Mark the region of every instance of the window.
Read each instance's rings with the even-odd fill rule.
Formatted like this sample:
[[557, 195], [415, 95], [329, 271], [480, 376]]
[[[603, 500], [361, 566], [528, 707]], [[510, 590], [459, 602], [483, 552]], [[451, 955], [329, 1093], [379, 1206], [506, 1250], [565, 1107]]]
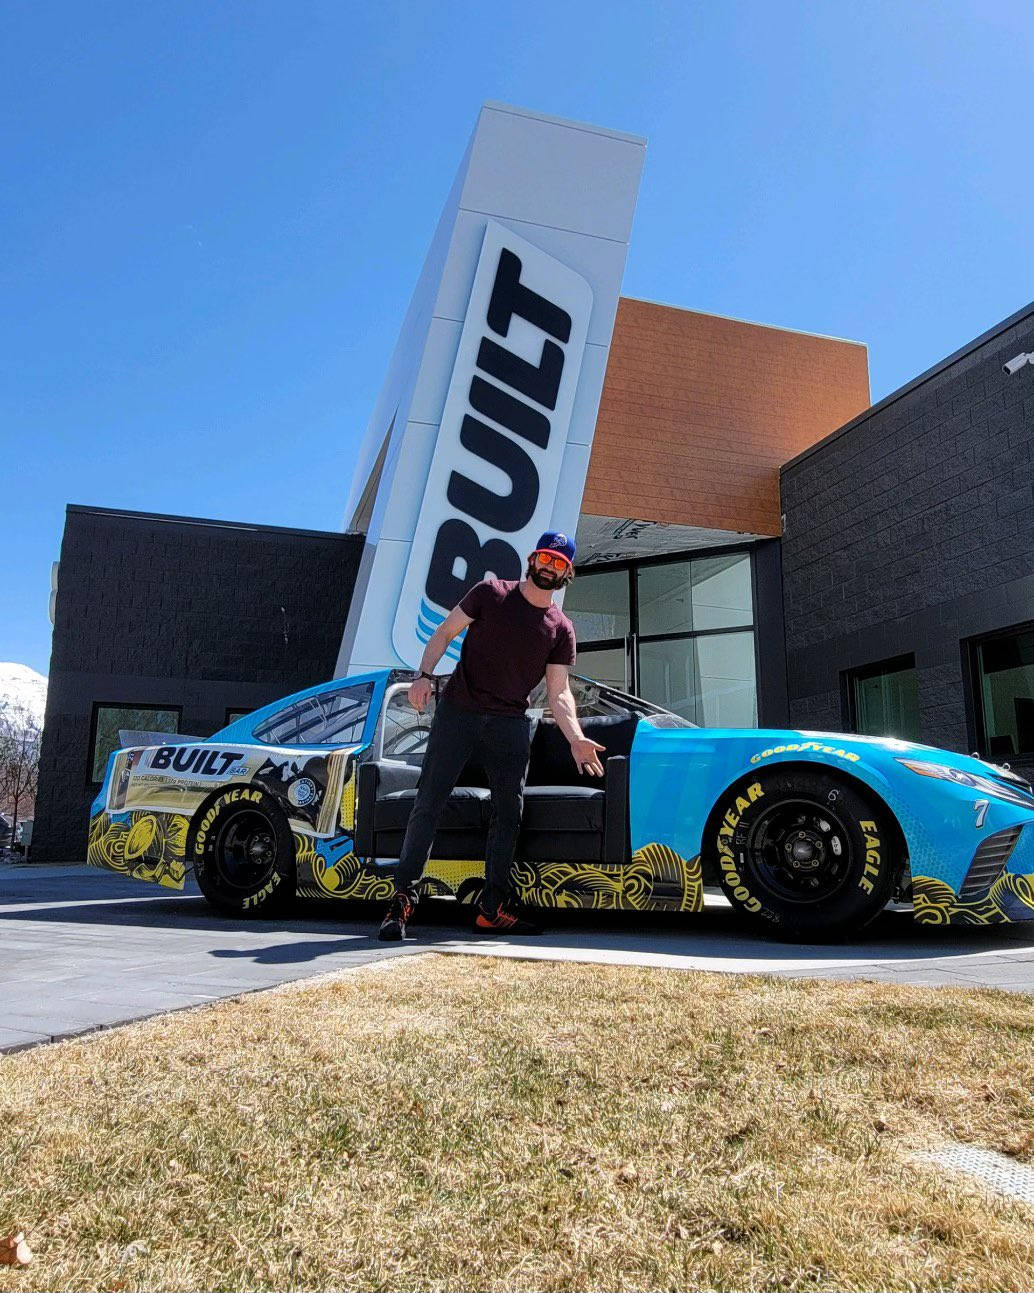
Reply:
[[849, 726], [852, 731], [865, 735], [886, 736], [915, 741], [919, 738], [918, 691], [914, 655], [893, 658], [846, 674], [849, 710]]
[[228, 708], [226, 711], [224, 726], [228, 726], [231, 724], [253, 712], [253, 710], [245, 709]]
[[577, 575], [563, 606], [575, 624], [579, 650], [575, 670], [601, 683], [627, 691], [703, 726], [746, 727], [757, 725], [756, 654], [753, 615], [753, 577], [750, 551], [737, 550], [626, 564], [619, 567]]
[[254, 738], [272, 745], [358, 744], [361, 740], [373, 692], [373, 683], [363, 683], [321, 692], [296, 701], [258, 725], [254, 731]]
[[729, 728], [757, 726], [754, 634], [750, 630], [736, 633], [706, 634], [693, 637], [640, 642], [640, 696], [701, 726]]
[[96, 784], [103, 781], [108, 758], [121, 744], [119, 737], [120, 730], [176, 734], [179, 729], [180, 710], [176, 708], [162, 708], [121, 704], [95, 704], [93, 712], [90, 763], [91, 781]]
[[627, 653], [624, 645], [617, 647], [588, 647], [584, 648], [579, 645], [574, 671], [606, 685], [622, 691], [629, 691], [629, 680], [627, 674]]
[[641, 635], [670, 634], [752, 625], [752, 593], [749, 555], [738, 553], [642, 567], [638, 572], [639, 631]]
[[578, 574], [565, 596], [563, 608], [575, 627], [577, 637], [586, 641], [598, 641], [625, 637], [630, 632], [630, 603], [629, 578], [626, 570]]
[[1002, 759], [1017, 755], [1034, 755], [1034, 626], [1025, 626], [972, 643], [972, 655], [978, 747], [988, 757]]

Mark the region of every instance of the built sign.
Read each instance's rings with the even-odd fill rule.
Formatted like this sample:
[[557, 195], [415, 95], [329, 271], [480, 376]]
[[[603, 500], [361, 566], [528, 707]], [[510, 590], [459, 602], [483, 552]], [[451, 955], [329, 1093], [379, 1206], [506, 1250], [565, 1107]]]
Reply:
[[[338, 661], [338, 676], [388, 665], [417, 666], [427, 639], [468, 588], [485, 577], [518, 578], [539, 534], [547, 528], [576, 531], [645, 147], [639, 138], [486, 104], [438, 227], [360, 455], [345, 525], [366, 532], [364, 554]], [[455, 663], [459, 645], [453, 644], [446, 663]]]

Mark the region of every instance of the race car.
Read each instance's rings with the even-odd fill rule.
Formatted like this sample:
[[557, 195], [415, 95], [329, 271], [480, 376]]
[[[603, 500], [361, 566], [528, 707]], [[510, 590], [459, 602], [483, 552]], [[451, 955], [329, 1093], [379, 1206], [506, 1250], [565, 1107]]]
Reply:
[[[604, 778], [582, 777], [540, 691], [531, 698], [535, 725], [514, 878], [521, 903], [538, 907], [693, 912], [703, 909], [705, 887], [717, 885], [743, 917], [774, 934], [801, 941], [847, 937], [868, 925], [889, 902], [911, 902], [917, 922], [986, 925], [1034, 918], [1034, 791], [1010, 769], [947, 751], [893, 739], [792, 730], [706, 729], [631, 695], [577, 676], [571, 682], [586, 735], [603, 745]], [[394, 892], [393, 872], [413, 804], [433, 708], [418, 714], [407, 701], [411, 672], [383, 670], [312, 687], [239, 719], [209, 738], [171, 737], [113, 752], [91, 816], [88, 857], [94, 865], [181, 890], [191, 868], [204, 895], [219, 911], [241, 915], [281, 912], [295, 896], [384, 901]], [[445, 808], [422, 884], [425, 891], [472, 903], [480, 892], [491, 795], [482, 769], [469, 765]]]

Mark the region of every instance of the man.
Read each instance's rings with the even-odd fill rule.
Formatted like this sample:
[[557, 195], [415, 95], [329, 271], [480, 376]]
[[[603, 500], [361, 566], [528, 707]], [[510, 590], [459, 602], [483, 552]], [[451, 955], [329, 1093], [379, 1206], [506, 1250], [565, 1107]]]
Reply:
[[472, 757], [484, 768], [491, 793], [491, 813], [485, 855], [485, 882], [474, 925], [475, 933], [535, 934], [539, 930], [514, 912], [510, 876], [521, 817], [532, 730], [527, 710], [529, 695], [545, 675], [551, 712], [570, 744], [574, 761], [586, 774], [603, 776], [598, 752], [605, 748], [583, 736], [567, 677], [576, 653], [574, 626], [553, 601], [553, 594], [573, 581], [575, 545], [565, 534], [550, 531], [542, 535], [521, 581], [486, 580], [469, 591], [432, 636], [422, 656], [420, 677], [409, 687], [409, 701], [420, 712], [428, 705], [435, 679], [433, 671], [453, 639], [466, 629], [458, 665], [449, 679], [435, 713], [422, 766], [418, 790], [401, 851], [393, 900], [379, 930], [382, 941], [402, 940], [418, 899], [417, 887], [430, 852], [441, 813], [463, 769]]

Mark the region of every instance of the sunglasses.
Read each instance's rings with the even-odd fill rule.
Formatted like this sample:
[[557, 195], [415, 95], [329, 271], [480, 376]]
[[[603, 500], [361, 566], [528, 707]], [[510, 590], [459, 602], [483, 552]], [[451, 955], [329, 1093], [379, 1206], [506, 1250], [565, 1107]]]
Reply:
[[565, 572], [571, 568], [571, 563], [564, 555], [546, 550], [539, 550], [533, 553], [533, 559], [537, 567], [541, 569], [551, 568], [561, 573]]

